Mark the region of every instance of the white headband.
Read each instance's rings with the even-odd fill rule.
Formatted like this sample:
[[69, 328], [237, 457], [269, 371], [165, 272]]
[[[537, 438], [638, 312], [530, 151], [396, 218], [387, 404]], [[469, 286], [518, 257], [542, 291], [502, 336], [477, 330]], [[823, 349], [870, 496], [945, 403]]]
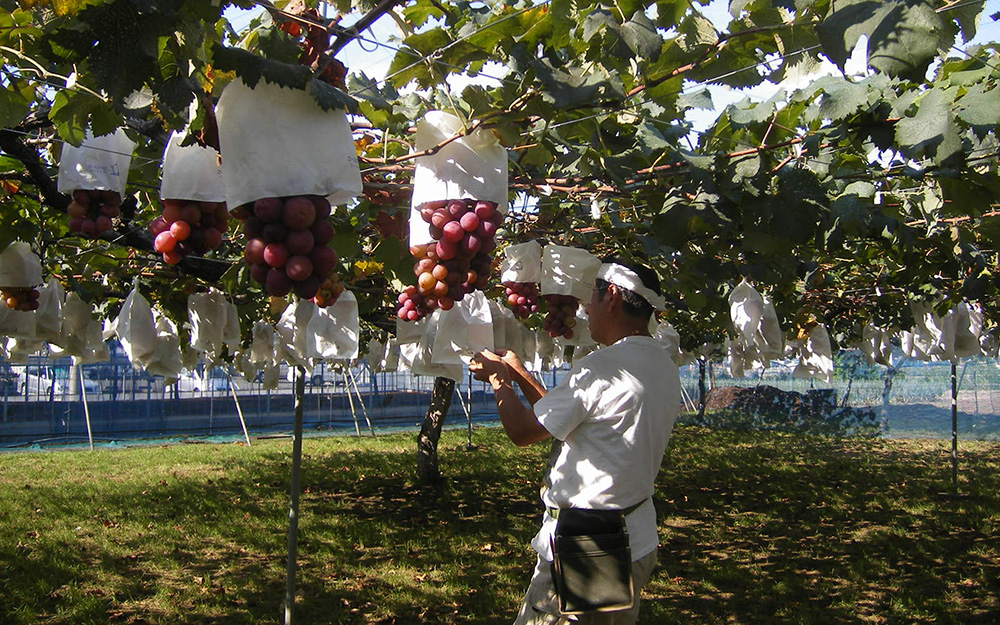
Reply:
[[656, 310], [666, 310], [665, 299], [643, 284], [642, 280], [633, 270], [616, 263], [607, 263], [601, 265], [597, 273], [597, 279], [603, 280], [618, 287], [632, 291], [644, 299]]

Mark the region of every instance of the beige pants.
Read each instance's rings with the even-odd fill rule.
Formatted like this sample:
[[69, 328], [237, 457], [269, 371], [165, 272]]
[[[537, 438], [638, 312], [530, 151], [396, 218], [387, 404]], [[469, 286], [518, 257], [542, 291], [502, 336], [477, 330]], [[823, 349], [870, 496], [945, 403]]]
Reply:
[[[551, 575], [551, 563], [539, 558], [532, 578], [525, 595], [523, 603], [514, 625], [563, 625], [569, 623], [577, 623], [583, 625], [632, 625], [637, 621], [639, 612], [639, 597], [637, 596], [632, 609], [613, 612], [602, 612], [583, 615], [565, 616], [559, 615], [558, 602]], [[656, 563], [658, 553], [654, 551], [632, 563], [632, 573], [637, 595], [648, 580]]]

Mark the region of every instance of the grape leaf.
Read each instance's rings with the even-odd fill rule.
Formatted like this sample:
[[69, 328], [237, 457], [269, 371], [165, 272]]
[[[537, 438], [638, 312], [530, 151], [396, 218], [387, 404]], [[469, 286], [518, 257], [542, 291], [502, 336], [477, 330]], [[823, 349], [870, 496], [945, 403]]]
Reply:
[[916, 81], [922, 81], [928, 67], [940, 48], [950, 44], [943, 36], [945, 30], [943, 22], [929, 2], [924, 0], [843, 0], [832, 4], [833, 8], [816, 29], [825, 54], [843, 70], [861, 35], [868, 36], [868, 65], [878, 71]]
[[808, 108], [804, 116], [807, 121], [813, 121], [826, 119], [835, 120], [843, 120], [855, 113], [868, 102], [868, 90], [866, 85], [862, 83], [855, 83], [843, 77], [833, 76], [825, 76], [814, 82], [810, 87], [819, 97], [819, 101]]
[[10, 85], [5, 88], [0, 88], [0, 127], [11, 127], [17, 125], [23, 118], [29, 109], [29, 101], [19, 92]]
[[706, 88], [702, 87], [691, 92], [682, 94], [678, 97], [677, 104], [678, 109], [685, 110], [693, 108], [710, 110], [714, 108], [714, 104], [712, 99], [711, 92]]
[[977, 135], [982, 138], [995, 129], [1000, 123], [1000, 90], [995, 86], [991, 89], [982, 84], [976, 84], [969, 87], [968, 91], [957, 103], [956, 116], [974, 129]]
[[902, 118], [896, 125], [896, 139], [902, 152], [913, 159], [924, 155], [931, 157], [936, 164], [941, 165], [956, 158], [962, 158], [962, 144], [944, 92], [940, 89], [931, 89], [925, 93], [919, 102], [916, 115]]
[[621, 34], [628, 47], [636, 56], [653, 61], [659, 57], [662, 44], [662, 40], [651, 21], [642, 11], [637, 11], [628, 22], [621, 27]]

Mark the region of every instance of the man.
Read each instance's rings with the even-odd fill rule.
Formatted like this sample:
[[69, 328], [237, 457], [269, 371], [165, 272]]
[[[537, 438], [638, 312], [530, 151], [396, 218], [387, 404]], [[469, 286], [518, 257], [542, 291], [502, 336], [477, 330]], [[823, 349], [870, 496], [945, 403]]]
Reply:
[[[560, 614], [551, 575], [552, 543], [559, 508], [626, 509], [626, 523], [631, 546], [632, 572], [637, 597], [633, 609], [583, 614], [575, 622], [593, 625], [634, 624], [639, 614], [638, 590], [648, 581], [655, 563], [658, 540], [655, 510], [651, 499], [655, 480], [681, 403], [679, 375], [665, 344], [649, 335], [649, 322], [654, 310], [664, 308], [657, 277], [651, 270], [616, 259], [602, 263], [587, 310], [592, 338], [604, 347], [579, 360], [558, 386], [547, 392], [513, 353], [480, 352], [469, 365], [477, 380], [488, 381], [494, 391], [499, 416], [511, 441], [520, 447], [554, 437], [548, 470], [541, 494], [546, 510], [541, 529], [531, 543], [539, 558], [515, 625], [552, 625], [570, 622]], [[530, 405], [526, 406], [514, 392], [513, 384], [517, 384]]]

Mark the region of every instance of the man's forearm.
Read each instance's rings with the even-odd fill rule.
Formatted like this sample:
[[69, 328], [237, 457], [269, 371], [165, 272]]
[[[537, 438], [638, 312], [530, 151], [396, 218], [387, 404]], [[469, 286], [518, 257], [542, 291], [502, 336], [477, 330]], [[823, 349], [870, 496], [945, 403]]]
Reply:
[[504, 376], [491, 376], [490, 383], [495, 395], [498, 415], [506, 433], [514, 445], [525, 446], [549, 437], [548, 431], [539, 423], [532, 410], [523, 403], [517, 395], [510, 380]]
[[532, 406], [547, 393], [539, 381], [528, 371], [522, 367], [517, 368], [510, 366], [508, 368], [513, 379], [517, 384], [528, 403]]

